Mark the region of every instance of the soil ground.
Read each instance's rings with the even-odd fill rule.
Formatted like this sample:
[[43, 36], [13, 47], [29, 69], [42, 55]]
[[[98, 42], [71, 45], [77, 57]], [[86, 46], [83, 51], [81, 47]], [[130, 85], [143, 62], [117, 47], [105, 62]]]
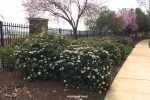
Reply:
[[[104, 100], [105, 94], [106, 96], [107, 90], [105, 93], [101, 94], [93, 92], [88, 92], [83, 90], [79, 90], [71, 88], [65, 87], [61, 82], [49, 80], [47, 81], [43, 81], [37, 80], [32, 82], [24, 81], [23, 78], [22, 74], [17, 71], [8, 71], [1, 69], [0, 72], [0, 100]], [[120, 68], [121, 67], [114, 67], [112, 70], [113, 75], [112, 73], [113, 78], [115, 77]], [[78, 99], [76, 98], [80, 96], [84, 97], [82, 99]], [[72, 96], [72, 98], [69, 97]]]

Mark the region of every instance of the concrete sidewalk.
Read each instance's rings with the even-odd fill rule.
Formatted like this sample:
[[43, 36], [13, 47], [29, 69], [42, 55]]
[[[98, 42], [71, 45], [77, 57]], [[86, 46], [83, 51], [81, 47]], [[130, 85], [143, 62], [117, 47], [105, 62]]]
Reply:
[[136, 45], [136, 46], [133, 50], [131, 54], [130, 54], [120, 70], [113, 82], [110, 89], [107, 94], [105, 98], [105, 100], [150, 100], [150, 49], [148, 45], [149, 41], [150, 40], [144, 40], [142, 41]]

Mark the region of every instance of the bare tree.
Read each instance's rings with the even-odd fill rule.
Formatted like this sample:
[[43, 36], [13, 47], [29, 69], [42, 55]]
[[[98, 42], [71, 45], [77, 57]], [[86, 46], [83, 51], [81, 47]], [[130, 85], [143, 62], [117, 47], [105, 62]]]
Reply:
[[89, 15], [93, 13], [92, 12], [96, 11], [100, 7], [102, 2], [99, 0], [24, 0], [23, 3], [23, 5], [26, 9], [29, 15], [29, 17], [35, 17], [40, 16], [44, 13], [50, 14], [50, 16], [52, 16], [56, 18], [61, 18], [65, 20], [72, 26], [73, 32], [75, 36], [76, 40], [77, 38], [77, 30], [79, 22], [82, 18], [84, 18]]
[[145, 8], [148, 14], [149, 13], [150, 15], [150, 0], [137, 0], [137, 1], [139, 5], [140, 6], [146, 7]]
[[5, 22], [5, 19], [1, 13], [0, 16]]

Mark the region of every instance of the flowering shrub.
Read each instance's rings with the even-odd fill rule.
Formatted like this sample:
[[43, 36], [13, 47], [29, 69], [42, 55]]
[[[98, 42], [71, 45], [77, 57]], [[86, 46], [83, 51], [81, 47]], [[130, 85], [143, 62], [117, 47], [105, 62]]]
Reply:
[[41, 33], [41, 34], [34, 36], [28, 38], [23, 41], [25, 42], [18, 47], [16, 47], [16, 49], [13, 55], [16, 62], [16, 68], [20, 71], [24, 73], [25, 79], [31, 80], [34, 79], [40, 79], [57, 78], [59, 71], [54, 68], [54, 62], [58, 60], [59, 59], [59, 55], [62, 50], [64, 50], [69, 43], [69, 39], [66, 37], [55, 34], [49, 33]]
[[133, 39], [129, 37], [125, 36], [116, 36], [112, 37], [109, 37], [118, 43], [120, 44], [127, 45], [133, 45], [134, 43]]
[[[115, 36], [113, 37], [108, 37], [113, 41], [115, 41], [115, 43], [119, 48], [121, 51], [121, 59], [123, 59], [123, 60], [127, 57], [125, 56], [129, 54], [128, 51], [126, 47], [128, 47], [129, 46], [133, 48], [134, 46], [134, 42], [132, 38], [125, 36]], [[129, 52], [131, 52], [130, 49]]]
[[120, 50], [121, 56], [121, 60], [125, 60], [126, 58], [126, 54], [127, 56], [126, 52], [125, 47], [123, 44], [115, 44], [119, 46], [118, 47]]
[[111, 60], [111, 64], [114, 65], [118, 65], [120, 63], [121, 59], [125, 59], [126, 58], [126, 54], [125, 49], [123, 44], [118, 43], [116, 39], [114, 38], [116, 37], [105, 37], [99, 38], [96, 37], [92, 38], [82, 38], [73, 42], [72, 44], [77, 45], [79, 45], [83, 47], [87, 46], [91, 46], [97, 48], [97, 49], [102, 48], [110, 53], [109, 54]]
[[121, 51], [119, 47], [114, 43], [112, 41], [106, 40], [102, 42], [101, 41], [100, 47], [101, 47], [105, 50], [109, 52], [109, 56], [111, 60], [111, 64], [114, 65], [118, 65], [120, 63], [121, 59]]
[[59, 69], [62, 73], [62, 79], [65, 85], [79, 89], [85, 89], [89, 90], [98, 91], [101, 93], [101, 91], [106, 90], [110, 85], [110, 77], [111, 79], [110, 70], [111, 70], [109, 57], [109, 53], [106, 51], [102, 49], [96, 49], [92, 47], [81, 47], [77, 45], [70, 45], [67, 50], [62, 51], [60, 55], [60, 60], [54, 63], [56, 64]]
[[[127, 42], [127, 44], [130, 43], [128, 44], [132, 43], [132, 39], [127, 37], [117, 36], [113, 36], [109, 37], [106, 37], [102, 38], [102, 44], [104, 45], [106, 41], [107, 43], [105, 44], [109, 45], [107, 44], [108, 42], [110, 46], [110, 44], [114, 46], [115, 46], [115, 48], [119, 48], [117, 49], [116, 50], [116, 52], [121, 53], [120, 54], [121, 58], [121, 60], [124, 60], [126, 57], [126, 51], [124, 45], [126, 45]], [[120, 58], [119, 56], [118, 61], [121, 61], [119, 60]], [[114, 54], [115, 55], [116, 55], [115, 51]], [[108, 52], [110, 52], [113, 50], [109, 49], [112, 50]], [[119, 52], [118, 49], [121, 51]], [[112, 57], [111, 57], [109, 58], [114, 58]], [[119, 63], [120, 62], [116, 63], [119, 64]], [[130, 41], [125, 41], [128, 40]]]

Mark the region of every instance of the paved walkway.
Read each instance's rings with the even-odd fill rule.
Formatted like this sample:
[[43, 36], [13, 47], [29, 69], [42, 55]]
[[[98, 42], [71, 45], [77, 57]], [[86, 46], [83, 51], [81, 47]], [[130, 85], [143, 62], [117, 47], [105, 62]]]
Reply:
[[144, 40], [142, 41], [136, 45], [136, 46], [133, 50], [131, 54], [130, 54], [120, 70], [112, 84], [110, 89], [107, 94], [105, 98], [105, 100], [150, 100], [150, 49], [148, 45], [149, 40]]

